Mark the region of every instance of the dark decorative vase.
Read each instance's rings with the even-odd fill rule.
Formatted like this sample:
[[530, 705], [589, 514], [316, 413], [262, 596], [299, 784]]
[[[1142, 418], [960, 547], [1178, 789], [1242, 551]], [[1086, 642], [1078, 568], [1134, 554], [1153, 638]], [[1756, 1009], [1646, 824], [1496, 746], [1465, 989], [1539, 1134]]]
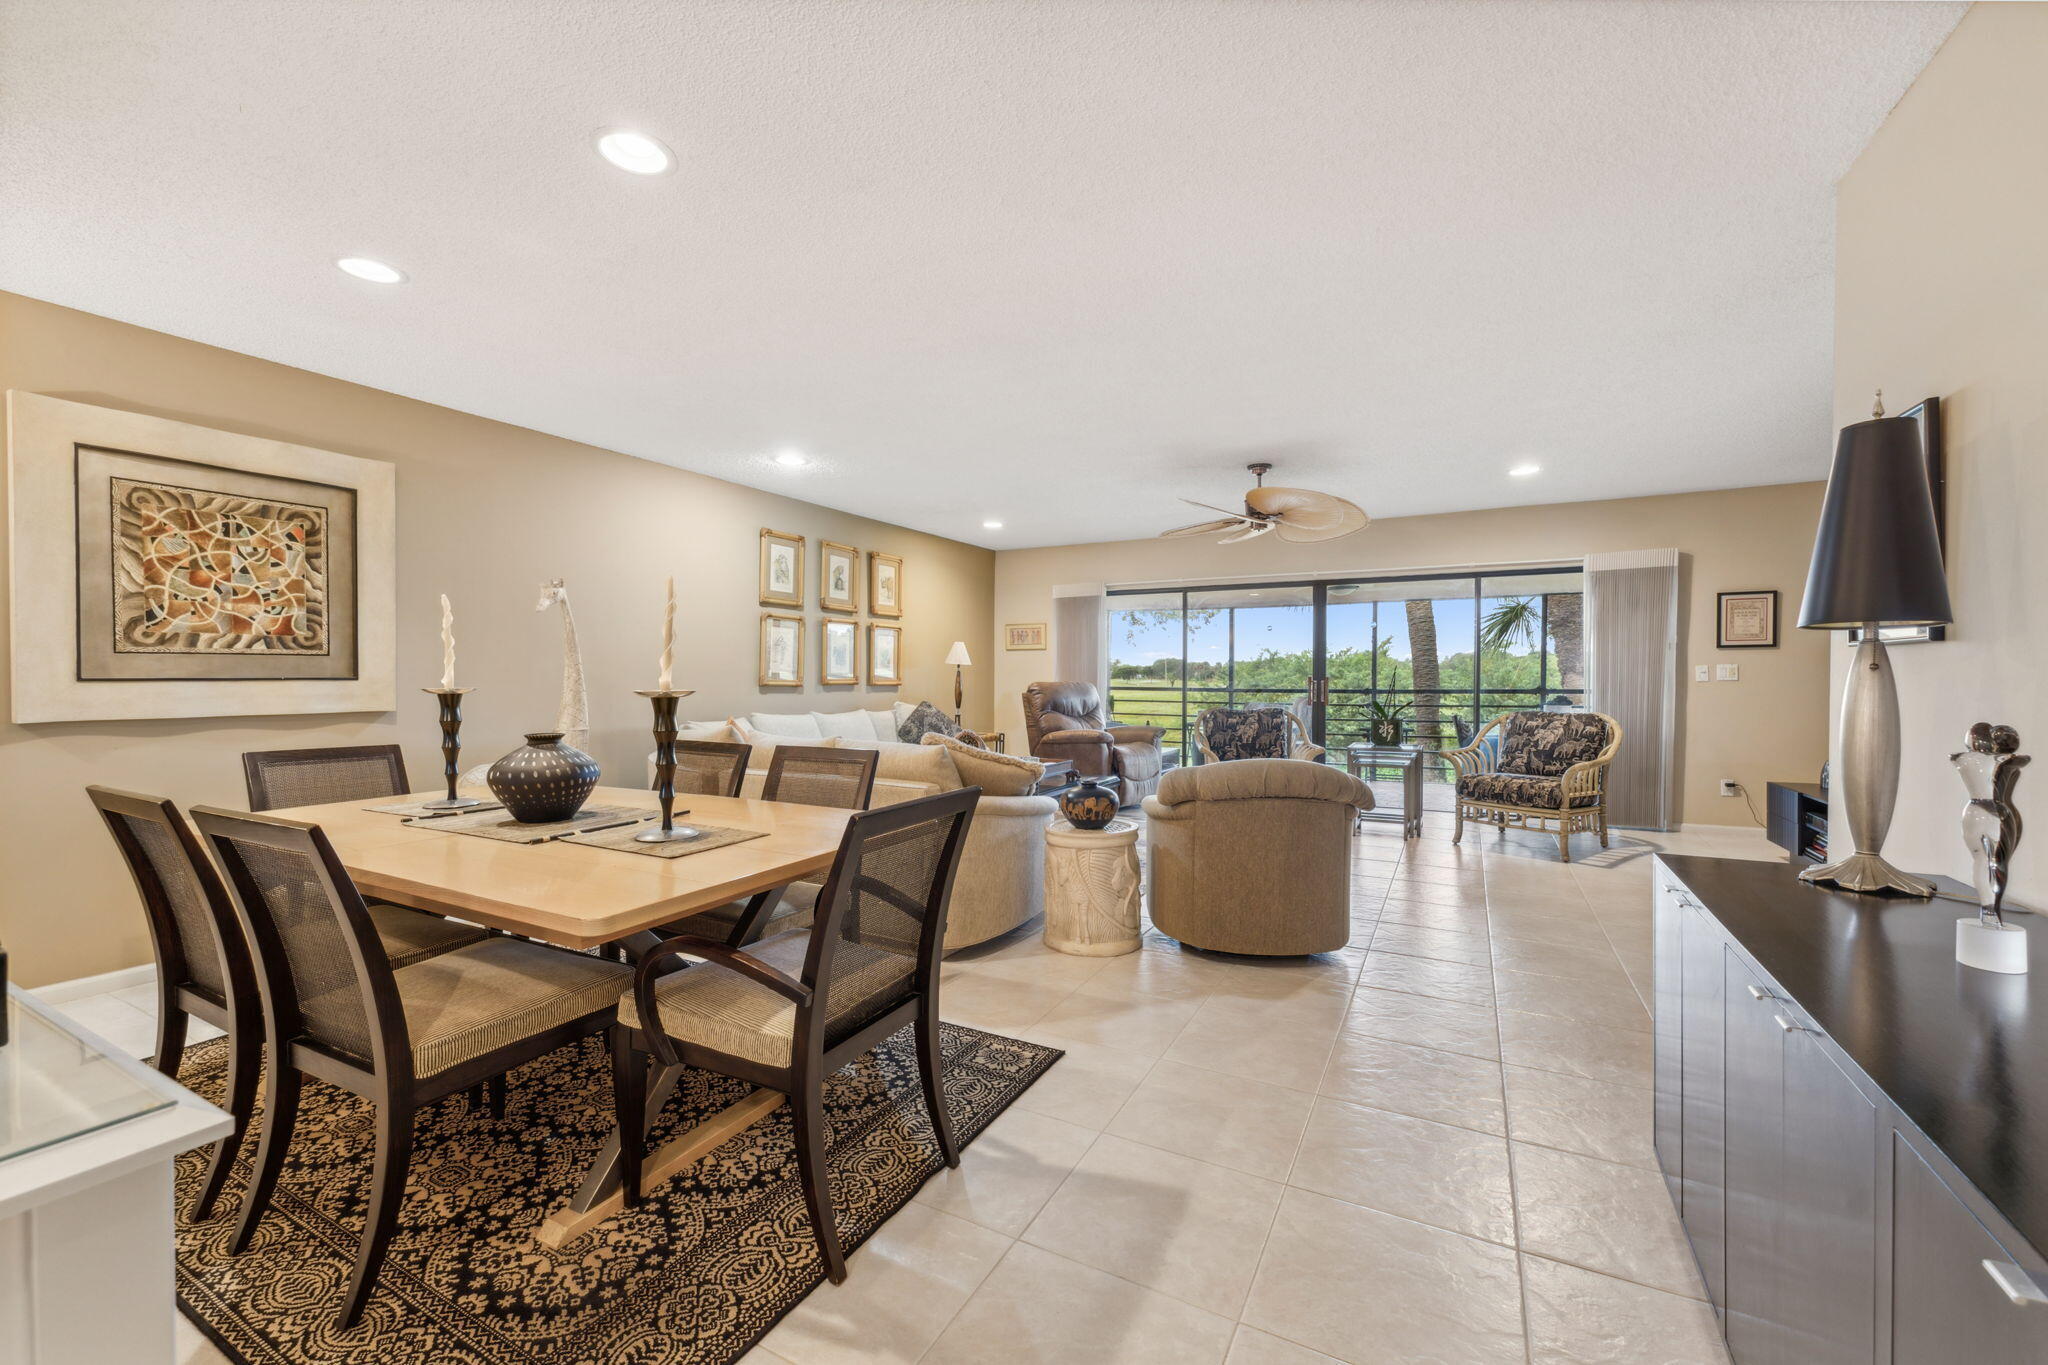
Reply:
[[487, 781], [490, 790], [515, 820], [526, 823], [547, 823], [570, 819], [580, 810], [599, 781], [600, 769], [595, 760], [579, 749], [562, 743], [563, 735], [557, 731], [526, 734], [526, 745], [497, 760], [488, 770]]
[[1114, 779], [1094, 776], [1085, 776], [1059, 796], [1058, 801], [1060, 812], [1075, 829], [1098, 830], [1105, 828], [1117, 815], [1119, 808], [1118, 796], [1113, 786]]
[[1369, 737], [1374, 745], [1385, 747], [1397, 747], [1401, 745], [1403, 737], [1403, 721], [1398, 718], [1372, 720], [1369, 724]]

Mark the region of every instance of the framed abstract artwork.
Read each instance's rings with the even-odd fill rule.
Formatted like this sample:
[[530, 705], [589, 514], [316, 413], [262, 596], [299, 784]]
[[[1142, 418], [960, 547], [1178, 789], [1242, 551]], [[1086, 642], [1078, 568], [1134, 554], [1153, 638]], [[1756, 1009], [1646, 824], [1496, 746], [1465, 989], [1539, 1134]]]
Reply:
[[859, 551], [853, 547], [831, 541], [821, 541], [820, 548], [821, 579], [819, 604], [822, 609], [830, 611], [853, 612], [857, 610], [857, 587]]
[[902, 628], [898, 626], [868, 623], [868, 681], [871, 686], [897, 686], [902, 683], [901, 662]]
[[858, 648], [859, 628], [857, 622], [842, 620], [823, 620], [821, 624], [821, 646], [820, 683], [830, 685], [856, 684], [860, 681]]
[[803, 681], [803, 617], [765, 611], [761, 616], [760, 656], [758, 683], [763, 686], [801, 686]]
[[1005, 625], [1005, 651], [1026, 651], [1045, 650], [1047, 646], [1047, 623], [1022, 623]]
[[903, 614], [903, 562], [900, 557], [873, 552], [869, 553], [869, 610], [872, 615], [900, 619]]
[[391, 464], [35, 394], [8, 394], [14, 717], [15, 722], [378, 711], [394, 708], [394, 473]]
[[766, 604], [800, 607], [804, 605], [803, 565], [805, 537], [763, 528], [760, 533], [759, 601]]
[[1778, 645], [1779, 592], [1775, 590], [1723, 591], [1717, 594], [1717, 648], [1772, 648]]

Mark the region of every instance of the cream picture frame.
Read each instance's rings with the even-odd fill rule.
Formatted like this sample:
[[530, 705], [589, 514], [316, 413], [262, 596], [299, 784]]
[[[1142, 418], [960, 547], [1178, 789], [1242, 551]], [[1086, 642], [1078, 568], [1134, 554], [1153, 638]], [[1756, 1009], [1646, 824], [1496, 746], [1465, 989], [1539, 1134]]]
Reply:
[[871, 686], [900, 686], [902, 682], [902, 627], [871, 622], [868, 626], [868, 681]]
[[860, 631], [858, 623], [848, 620], [826, 620], [820, 622], [820, 640], [821, 644], [819, 682], [826, 685], [847, 685], [860, 683]]
[[904, 566], [901, 557], [875, 552], [869, 552], [869, 613], [874, 616], [900, 619], [903, 615], [903, 592]]
[[804, 552], [806, 541], [804, 536], [763, 528], [760, 532], [759, 588], [758, 600], [763, 604], [802, 607], [805, 599], [804, 574]]
[[858, 611], [858, 589], [860, 553], [855, 547], [836, 542], [820, 541], [820, 568], [819, 605], [824, 611], [853, 612]]
[[803, 617], [775, 612], [763, 612], [761, 616], [758, 682], [760, 686], [786, 686], [801, 687], [803, 683]]

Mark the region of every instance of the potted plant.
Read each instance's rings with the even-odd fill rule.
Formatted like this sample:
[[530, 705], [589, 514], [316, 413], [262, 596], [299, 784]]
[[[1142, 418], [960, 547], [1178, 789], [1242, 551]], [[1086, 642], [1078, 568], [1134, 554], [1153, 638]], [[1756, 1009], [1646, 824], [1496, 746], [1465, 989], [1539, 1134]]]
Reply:
[[1374, 698], [1367, 704], [1368, 736], [1372, 744], [1386, 747], [1399, 746], [1403, 741], [1404, 716], [1412, 707], [1412, 701], [1395, 702], [1382, 698]]

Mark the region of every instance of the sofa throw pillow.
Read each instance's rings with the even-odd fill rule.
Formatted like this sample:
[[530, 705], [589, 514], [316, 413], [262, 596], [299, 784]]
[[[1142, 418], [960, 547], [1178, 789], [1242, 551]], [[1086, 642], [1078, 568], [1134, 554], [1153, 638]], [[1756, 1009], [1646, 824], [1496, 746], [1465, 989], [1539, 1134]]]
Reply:
[[867, 713], [858, 711], [839, 713], [809, 713], [821, 736], [837, 737], [843, 740], [868, 740], [874, 738], [874, 729]]
[[959, 735], [962, 727], [928, 701], [918, 703], [899, 723], [898, 738], [900, 742], [918, 744], [926, 734], [936, 734], [951, 737]]
[[861, 712], [869, 720], [872, 731], [872, 738], [879, 741], [899, 742], [897, 728], [898, 722], [893, 707]]
[[1045, 765], [1041, 761], [1021, 756], [997, 753], [944, 735], [929, 733], [922, 738], [922, 745], [942, 748], [948, 752], [963, 785], [980, 787], [985, 794], [1007, 796], [1029, 794], [1045, 773]]
[[791, 738], [822, 738], [825, 732], [821, 730], [814, 713], [750, 713], [742, 719], [757, 732]]

